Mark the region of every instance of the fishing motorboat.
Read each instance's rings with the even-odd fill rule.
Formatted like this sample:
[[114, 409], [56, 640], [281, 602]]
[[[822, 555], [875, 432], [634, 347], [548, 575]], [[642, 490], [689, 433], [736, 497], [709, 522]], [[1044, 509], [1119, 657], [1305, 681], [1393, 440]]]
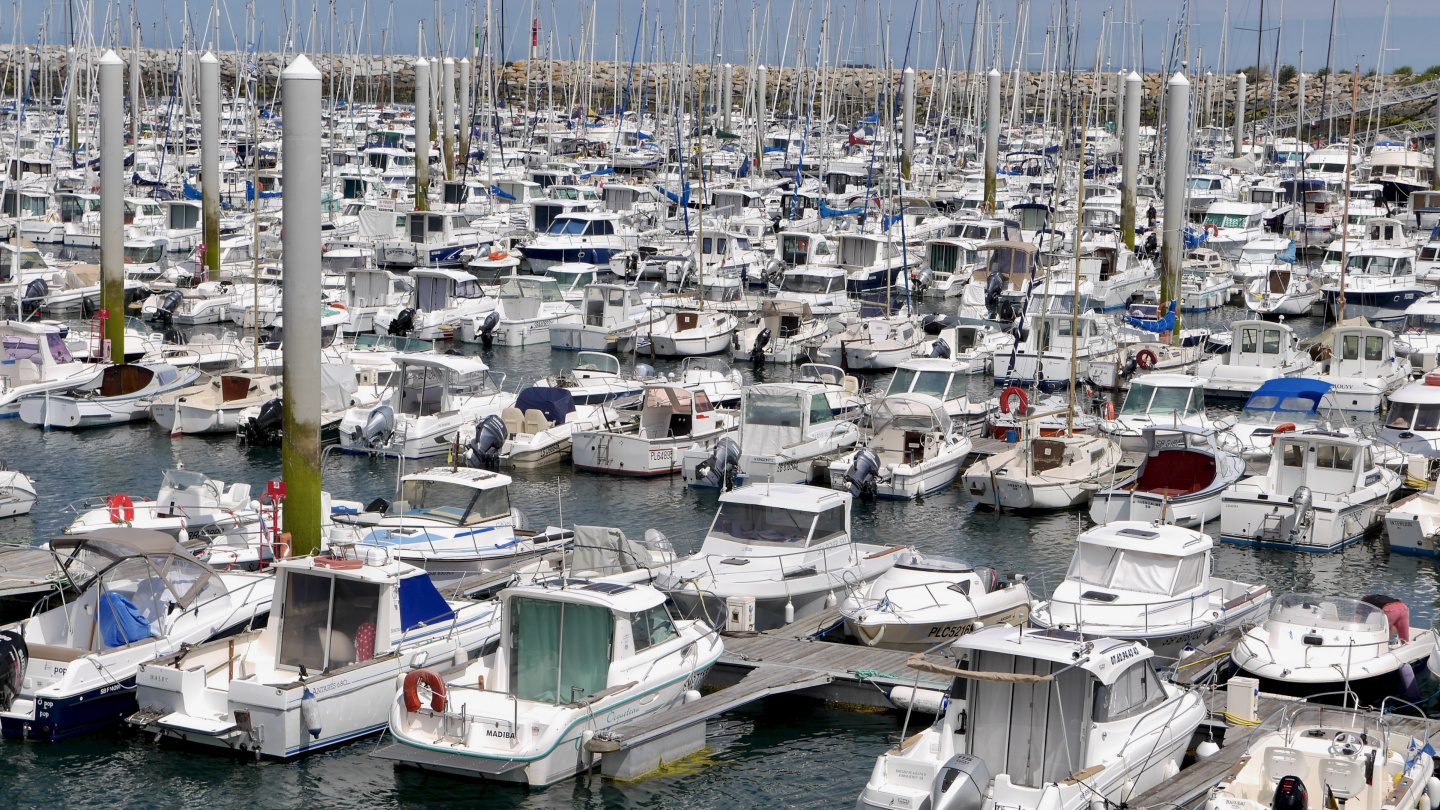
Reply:
[[37, 495], [33, 480], [22, 472], [15, 470], [10, 470], [4, 462], [0, 462], [0, 519], [28, 514], [37, 499]]
[[392, 306], [378, 308], [373, 317], [375, 331], [427, 340], [452, 338], [460, 324], [478, 317], [482, 318], [496, 309], [496, 299], [487, 296], [474, 276], [461, 269], [431, 268], [414, 268], [409, 274], [414, 284], [414, 306]]
[[1253, 239], [1242, 247], [1239, 258], [1235, 260], [1233, 274], [1236, 282], [1247, 286], [1260, 279], [1265, 278], [1278, 257], [1295, 248], [1295, 241], [1287, 237], [1269, 235]]
[[530, 469], [561, 461], [571, 456], [573, 431], [600, 428], [608, 424], [619, 424], [622, 419], [618, 411], [606, 404], [576, 405], [567, 389], [531, 386], [517, 394], [515, 405], [502, 411], [499, 416], [489, 415], [477, 425], [475, 439], [469, 446], [467, 461], [471, 466], [486, 467], [494, 466]]
[[846, 490], [854, 497], [897, 499], [913, 499], [950, 486], [973, 447], [973, 441], [957, 429], [945, 410], [941, 400], [925, 394], [895, 394], [884, 397], [872, 406], [867, 424], [862, 424], [860, 442], [855, 450], [829, 462], [829, 486]]
[[1328, 807], [1351, 805], [1387, 810], [1424, 806], [1430, 792], [1440, 791], [1440, 780], [1433, 776], [1434, 758], [1428, 741], [1397, 730], [1386, 713], [1298, 702], [1286, 707], [1274, 728], [1268, 726], [1232, 745], [1243, 745], [1245, 749], [1233, 768], [1209, 791], [1205, 806], [1209, 810], [1270, 810], [1277, 807], [1292, 810], [1324, 810]]
[[1385, 516], [1385, 531], [1389, 549], [1394, 553], [1412, 556], [1440, 557], [1440, 499], [1432, 486], [1394, 503]]
[[1261, 691], [1299, 697], [1351, 692], [1368, 704], [1392, 696], [1409, 696], [1412, 701], [1419, 697], [1413, 686], [1428, 658], [1437, 650], [1434, 630], [1409, 627], [1407, 607], [1400, 601], [1374, 595], [1359, 599], [1319, 594], [1289, 593], [1277, 596], [1265, 621], [1246, 631], [1230, 655], [1240, 674], [1259, 679]]
[[167, 534], [143, 529], [115, 527], [84, 535], [55, 538], [49, 544], [57, 577], [87, 584], [78, 596], [59, 599], [55, 591], [38, 603], [30, 618], [3, 628], [7, 656], [24, 674], [19, 694], [7, 694], [8, 705], [0, 705], [0, 731], [6, 739], [60, 740], [100, 728], [135, 712], [135, 678], [139, 665], [198, 643], [230, 635], [264, 622], [270, 612], [272, 585], [268, 574], [219, 571], [199, 561]]
[[812, 346], [822, 342], [829, 331], [828, 321], [815, 316], [807, 302], [774, 299], [765, 301], [757, 315], [741, 322], [734, 333], [732, 357], [737, 360], [748, 359], [752, 362], [794, 363], [804, 359]]
[[837, 419], [827, 396], [827, 386], [820, 383], [798, 382], [759, 384], [743, 389], [738, 438], [725, 437], [712, 449], [687, 450], [682, 455], [682, 479], [692, 486], [722, 488], [749, 483], [808, 483], [819, 474], [816, 469], [827, 470], [822, 461], [854, 446], [860, 437], [860, 430], [851, 420]]
[[445, 599], [426, 572], [371, 549], [349, 556], [304, 557], [276, 562], [271, 610], [280, 618], [261, 629], [191, 647], [140, 665], [136, 678], [138, 711], [127, 719], [129, 724], [162, 740], [171, 739], [216, 749], [283, 760], [299, 757], [382, 731], [387, 726], [396, 684], [420, 667], [452, 668], [476, 657], [500, 636], [499, 613], [493, 603]]
[[558, 264], [580, 262], [605, 266], [618, 254], [639, 248], [639, 235], [614, 213], [573, 211], [555, 217], [548, 229], [538, 235], [523, 248], [525, 259], [532, 273], [540, 274]]
[[442, 673], [427, 667], [410, 673], [390, 703], [389, 731], [395, 742], [377, 755], [425, 770], [539, 787], [552, 784], [593, 766], [598, 758], [597, 735], [623, 735], [626, 726], [699, 699], [699, 686], [724, 649], [721, 638], [702, 620], [674, 620], [666, 609], [664, 593], [644, 585], [559, 578], [542, 584], [511, 587], [499, 594], [501, 638], [497, 649], [456, 670]]
[[549, 277], [513, 276], [505, 279], [500, 286], [496, 307], [489, 312], [461, 319], [455, 338], [461, 342], [503, 346], [519, 346], [548, 343], [550, 339], [550, 326], [560, 322], [580, 323], [579, 308], [565, 300], [556, 281]]
[[1203, 224], [1207, 237], [1204, 242], [1205, 246], [1214, 250], [1224, 259], [1233, 261], [1240, 257], [1244, 248], [1254, 240], [1265, 236], [1265, 222], [1266, 206], [1257, 202], [1238, 202], [1218, 200], [1209, 205], [1205, 212]]
[[1321, 346], [1321, 370], [1309, 376], [1332, 385], [1321, 405], [1341, 411], [1373, 413], [1381, 409], [1390, 395], [1408, 381], [1411, 366], [1396, 357], [1393, 344], [1394, 336], [1390, 331], [1366, 325], [1351, 325], [1347, 323], [1329, 329], [1329, 343]]
[[1381, 509], [1401, 483], [1400, 475], [1376, 462], [1371, 440], [1310, 429], [1303, 432], [1287, 432], [1275, 437], [1275, 448], [1268, 472], [1233, 484], [1222, 496], [1221, 540], [1237, 544], [1319, 552], [1333, 551], [1353, 543], [1380, 525]]
[[678, 309], [650, 322], [643, 331], [637, 332], [641, 342], [648, 341], [648, 347], [639, 344], [637, 351], [659, 357], [687, 357], [719, 354], [729, 348], [737, 326], [736, 316], [726, 312], [685, 309]]
[[649, 476], [675, 473], [682, 469], [682, 454], [688, 450], [712, 450], [720, 440], [736, 430], [739, 422], [735, 414], [715, 409], [704, 390], [692, 390], [670, 382], [645, 383], [638, 416], [621, 423], [572, 432], [572, 457], [575, 468], [618, 475]]
[[1389, 409], [1385, 416], [1379, 440], [1394, 446], [1403, 452], [1431, 458], [1440, 457], [1440, 373], [1432, 371], [1421, 379], [1403, 386], [1389, 395]]
[[734, 408], [739, 406], [745, 379], [739, 369], [732, 368], [726, 361], [718, 357], [687, 357], [682, 362], [678, 374], [672, 372], [669, 379], [689, 391], [704, 393], [715, 408]]
[[1310, 314], [1314, 305], [1321, 300], [1322, 290], [1314, 275], [1296, 262], [1294, 245], [1292, 241], [1246, 288], [1244, 298], [1247, 309], [1261, 316], [1305, 316]]
[[102, 374], [103, 365], [79, 362], [73, 356], [60, 327], [54, 324], [0, 320], [0, 418], [19, 416], [19, 400], [27, 395], [70, 390], [93, 382]]
[[[892, 810], [897, 807], [968, 810], [994, 806], [1024, 810], [1084, 810], [1096, 802], [1122, 804], [1177, 774], [1195, 730], [1208, 714], [1200, 694], [1163, 680], [1153, 667], [1154, 652], [1138, 642], [1063, 632], [996, 625], [962, 636], [951, 649], [960, 660], [953, 666], [912, 657], [910, 667], [949, 679], [947, 690], [931, 692], [940, 710], [935, 723], [880, 755], [856, 804], [857, 810]], [[912, 695], [911, 686], [892, 690], [903, 700]]]
[[1094, 312], [1086, 311], [1079, 314], [1053, 312], [1027, 316], [1025, 320], [1028, 331], [1016, 345], [1010, 366], [1002, 374], [997, 356], [995, 375], [997, 385], [1037, 386], [1046, 391], [1069, 389], [1072, 372], [1076, 381], [1088, 379], [1090, 362], [1113, 357], [1118, 346], [1114, 328], [1108, 317]]
[[844, 330], [829, 335], [822, 344], [812, 350], [811, 355], [816, 361], [852, 370], [867, 371], [878, 371], [895, 368], [898, 364], [912, 357], [925, 336], [911, 317], [903, 314], [885, 317], [862, 318], [846, 326]]
[[581, 323], [562, 321], [549, 325], [549, 341], [553, 350], [586, 350], [600, 352], [615, 352], [624, 344], [627, 350], [633, 349], [638, 337], [660, 316], [642, 301], [639, 289], [633, 285], [609, 284], [590, 284], [585, 287], [584, 296], [580, 303]]
[[1222, 447], [1220, 434], [1213, 430], [1185, 428], [1147, 428], [1140, 434], [1145, 456], [1133, 473], [1095, 493], [1089, 511], [1092, 520], [1101, 525], [1117, 521], [1144, 521], [1197, 528], [1220, 517], [1222, 494], [1246, 474], [1246, 461], [1241, 456]]
[[395, 357], [397, 380], [388, 403], [370, 407], [356, 407], [347, 409], [339, 425], [341, 447], [347, 452], [360, 453], [379, 452], [414, 459], [447, 454], [462, 430], [468, 429], [487, 416], [514, 405], [515, 395], [502, 390], [503, 376], [496, 377], [479, 357], [424, 354], [402, 354]]
[[385, 551], [389, 557], [436, 574], [472, 573], [492, 570], [522, 562], [566, 545], [573, 533], [553, 527], [543, 532], [530, 531], [523, 513], [511, 506], [509, 495], [510, 477], [487, 470], [459, 466], [431, 468], [402, 477], [396, 500], [380, 510], [331, 515], [335, 524], [325, 540], [327, 548], [352, 545], [356, 548], [377, 547]]
[[559, 371], [534, 383], [532, 387], [549, 387], [566, 389], [576, 405], [621, 404], [639, 395], [643, 389], [643, 381], [634, 376], [627, 377], [623, 375], [620, 361], [613, 355], [601, 352], [580, 351], [573, 366]]
[[1083, 434], [1026, 437], [1016, 442], [1014, 448], [977, 461], [965, 470], [961, 477], [963, 488], [973, 501], [999, 509], [1042, 510], [1062, 510], [1089, 502], [1095, 492], [1117, 481], [1117, 468], [1124, 457], [1119, 444], [1107, 436]]
[[[753, 484], [720, 494], [718, 511], [697, 552], [656, 571], [655, 586], [667, 594], [684, 617], [702, 617], [718, 628], [761, 631], [782, 627], [839, 604], [844, 595], [890, 570], [904, 546], [886, 547], [855, 542], [851, 530], [852, 499], [847, 493], [799, 484]], [[740, 612], [733, 622], [728, 615], [732, 605]]]
[[1141, 642], [1153, 650], [1158, 659], [1174, 663], [1186, 647], [1196, 648], [1232, 628], [1256, 621], [1273, 599], [1268, 585], [1251, 585], [1211, 576], [1213, 545], [1212, 537], [1192, 529], [1140, 520], [1120, 520], [1080, 533], [1068, 572], [1049, 599], [1037, 604], [1029, 619], [1034, 626], [1081, 633], [1087, 637], [1099, 636]]
[[[1223, 267], [1217, 268], [1209, 266], [1209, 262], [1200, 265], [1196, 259], [1192, 258], [1182, 267], [1179, 308], [1181, 312], [1204, 312], [1219, 308], [1229, 302], [1234, 283], [1229, 271]], [[1220, 261], [1213, 251], [1205, 251], [1213, 256], [1215, 262]], [[1192, 256], [1201, 251], [1191, 251]]]
[[1024, 577], [1001, 578], [995, 569], [941, 556], [910, 552], [902, 553], [894, 566], [863, 589], [847, 596], [840, 606], [850, 635], [866, 646], [923, 653], [981, 628], [997, 624], [1024, 626], [1030, 611], [1031, 595]]
[[1417, 280], [1414, 263], [1416, 252], [1413, 247], [1371, 246], [1362, 244], [1348, 251], [1341, 280], [1322, 285], [1327, 311], [1334, 313], [1341, 312], [1340, 303], [1343, 298], [1345, 317], [1362, 316], [1372, 321], [1401, 320], [1410, 306], [1426, 296], [1427, 290]]
[[918, 394], [932, 396], [940, 400], [957, 430], [968, 436], [976, 437], [983, 433], [987, 418], [991, 415], [992, 407], [989, 403], [973, 401], [968, 395], [968, 379], [971, 369], [967, 363], [958, 360], [937, 357], [933, 358], [912, 358], [898, 364], [884, 396], [903, 394]]
[[1124, 399], [1114, 417], [1101, 423], [1101, 430], [1115, 436], [1124, 450], [1139, 450], [1148, 448], [1145, 431], [1154, 428], [1206, 430], [1212, 426], [1206, 414], [1204, 379], [1184, 374], [1148, 373], [1132, 378]]
[[119, 526], [165, 532], [184, 542], [197, 535], [213, 535], [260, 521], [260, 515], [253, 500], [251, 484], [236, 482], [229, 485], [180, 464], [163, 472], [161, 484], [155, 498], [141, 497], [133, 498], [123, 493], [97, 498], [86, 499], [70, 504], [68, 509], [77, 516], [63, 531], [68, 535], [86, 534]]
[[172, 435], [224, 432], [234, 432], [238, 426], [240, 414], [248, 408], [260, 405], [281, 395], [282, 378], [274, 375], [231, 372], [198, 381], [196, 386], [154, 398], [150, 406], [151, 418]]
[[48, 392], [28, 395], [18, 401], [21, 421], [46, 428], [79, 429], [97, 427], [148, 419], [151, 401], [171, 391], [187, 387], [200, 378], [201, 372], [195, 368], [180, 369], [167, 363], [107, 365], [97, 379], [90, 384], [61, 393]]
[[1299, 348], [1295, 330], [1287, 324], [1255, 320], [1242, 320], [1231, 323], [1231, 340], [1228, 352], [1214, 356], [1201, 362], [1194, 374], [1207, 380], [1204, 387], [1206, 394], [1217, 399], [1245, 399], [1265, 382], [1284, 377], [1307, 376], [1313, 374], [1313, 362], [1309, 354]]

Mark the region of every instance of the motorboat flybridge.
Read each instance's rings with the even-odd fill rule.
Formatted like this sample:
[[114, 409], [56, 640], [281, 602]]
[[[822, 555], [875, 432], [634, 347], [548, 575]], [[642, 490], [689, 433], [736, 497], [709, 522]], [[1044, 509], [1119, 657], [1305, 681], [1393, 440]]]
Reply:
[[1002, 578], [995, 569], [941, 556], [908, 552], [901, 555], [895, 565], [859, 592], [848, 595], [841, 605], [849, 634], [866, 646], [923, 653], [947, 644], [965, 634], [998, 623], [1023, 626], [1031, 610], [1031, 595], [1024, 578], [1010, 577]]
[[1175, 661], [1186, 646], [1197, 647], [1231, 628], [1257, 620], [1273, 598], [1268, 586], [1241, 583], [1211, 576], [1213, 540], [1207, 535], [1191, 529], [1142, 521], [1118, 521], [1080, 533], [1068, 573], [1049, 599], [1037, 604], [1029, 619], [1034, 626], [1081, 632], [1087, 637], [1098, 636], [1138, 641], [1149, 646], [1160, 660]]
[[702, 616], [716, 626], [735, 626], [726, 614], [732, 604], [749, 616], [742, 629], [765, 630], [777, 628], [838, 604], [851, 588], [860, 587], [889, 570], [904, 546], [886, 547], [855, 543], [850, 530], [851, 497], [845, 493], [798, 484], [754, 484], [721, 494], [718, 512], [698, 551], [656, 572], [655, 585], [669, 596], [683, 616]]

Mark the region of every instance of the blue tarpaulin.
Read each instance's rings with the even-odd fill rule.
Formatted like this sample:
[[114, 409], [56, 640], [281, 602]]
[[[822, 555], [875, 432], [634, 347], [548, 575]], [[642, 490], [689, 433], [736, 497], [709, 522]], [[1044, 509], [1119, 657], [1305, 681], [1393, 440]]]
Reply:
[[546, 419], [555, 424], [562, 424], [566, 419], [567, 415], [575, 411], [573, 399], [569, 391], [563, 388], [541, 387], [530, 387], [521, 391], [517, 397], [514, 407], [522, 411], [534, 409], [543, 413]]
[[107, 646], [114, 648], [145, 639], [151, 635], [151, 625], [131, 600], [121, 594], [107, 591], [100, 596], [97, 611], [97, 618], [102, 638]]
[[668, 191], [662, 186], [657, 185], [656, 188], [672, 202], [676, 203], [683, 206], [688, 206], [690, 194], [690, 188], [688, 185], [685, 187], [682, 195], [678, 196]]
[[1184, 246], [1187, 250], [1196, 248], [1202, 244], [1207, 240], [1209, 235], [1207, 231], [1196, 232], [1193, 228], [1187, 226], [1184, 231]]
[[422, 624], [433, 624], [453, 619], [454, 612], [436, 588], [428, 574], [418, 573], [412, 576], [401, 579], [399, 583], [399, 603], [402, 632], [406, 632]]
[[[246, 201], [252, 201], [255, 199], [255, 190], [252, 182], [247, 180], [246, 183]], [[262, 192], [259, 193], [260, 199], [266, 199], [277, 198], [281, 196], [283, 192], [278, 191], [272, 192]]]
[[183, 193], [184, 199], [193, 200], [201, 200], [203, 196], [200, 190], [196, 189], [187, 182], [183, 182]]
[[890, 229], [891, 225], [900, 221], [903, 215], [904, 214], [895, 214], [895, 215], [884, 217], [882, 221], [882, 230], [887, 231]]
[[1296, 243], [1292, 239], [1286, 249], [1276, 256], [1277, 261], [1294, 265], [1297, 261], [1296, 252]]
[[503, 199], [512, 200], [512, 201], [516, 199], [516, 197], [502, 190], [497, 186], [492, 185], [490, 189], [492, 195]]
[[580, 175], [580, 179], [588, 178], [596, 176], [614, 174], [615, 170], [609, 166], [608, 167]]
[[1332, 387], [1331, 383], [1305, 377], [1287, 377], [1264, 382], [1249, 398], [1245, 406], [1245, 410], [1257, 410], [1308, 413], [1316, 412], [1321, 400]]
[[747, 177], [751, 166], [751, 163], [747, 154], [746, 154], [736, 175], [740, 178], [744, 178]]
[[1157, 334], [1172, 331], [1176, 322], [1176, 303], [1171, 301], [1166, 315], [1158, 320], [1146, 320], [1125, 316], [1125, 321], [1132, 326]]
[[838, 209], [832, 209], [822, 200], [818, 200], [820, 215], [823, 218], [829, 218], [848, 215], [858, 215], [863, 213], [864, 208]]

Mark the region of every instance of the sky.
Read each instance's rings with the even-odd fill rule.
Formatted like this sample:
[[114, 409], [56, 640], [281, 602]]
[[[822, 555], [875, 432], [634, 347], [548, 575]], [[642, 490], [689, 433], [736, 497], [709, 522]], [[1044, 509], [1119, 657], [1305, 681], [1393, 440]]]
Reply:
[[[1046, 29], [1063, 16], [1070, 21], [1068, 39], [1075, 66], [1086, 71], [1095, 65], [1098, 40], [1106, 36], [1100, 64], [1112, 70], [1139, 66], [1157, 70], [1186, 0], [735, 0], [488, 0], [497, 32], [503, 11], [505, 54], [512, 60], [526, 57], [530, 18], [540, 19], [542, 48], [549, 42], [557, 59], [580, 55], [588, 19], [595, 19], [594, 57], [603, 61], [660, 55], [673, 60], [682, 17], [696, 60], [746, 63], [752, 46], [768, 64], [816, 62], [821, 19], [829, 18], [829, 63], [886, 64], [932, 68], [939, 61], [963, 68], [970, 57], [978, 1], [987, 6], [984, 42], [1002, 41], [1001, 69], [1013, 68], [1017, 19], [1026, 16], [1023, 67], [1036, 71], [1053, 61], [1054, 43], [1047, 48]], [[423, 23], [426, 54], [436, 53], [436, 18], [448, 55], [469, 51], [473, 20], [486, 14], [486, 0], [229, 0], [218, 5], [221, 48], [255, 44], [262, 50], [329, 51], [332, 12], [336, 49], [370, 52], [414, 53]], [[1261, 62], [1292, 64], [1314, 71], [1328, 62], [1336, 69], [1412, 66], [1417, 72], [1440, 62], [1440, 0], [1388, 0], [1376, 0], [1266, 0]], [[12, 2], [10, 15], [0, 14], [0, 41], [14, 41], [18, 30], [27, 41], [65, 42], [67, 3], [74, 3], [77, 30], [84, 32], [87, 6], [95, 10], [90, 28], [104, 45], [114, 38], [99, 34], [121, 16], [120, 45], [128, 44], [132, 1], [145, 45], [178, 46], [187, 14], [195, 31], [213, 30], [213, 0], [63, 0]], [[1233, 70], [1255, 63], [1261, 0], [1189, 0], [1191, 72]], [[1333, 48], [1329, 47], [1332, 1], [1335, 5]], [[644, 8], [645, 33], [635, 37]], [[1229, 50], [1222, 65], [1222, 39]]]

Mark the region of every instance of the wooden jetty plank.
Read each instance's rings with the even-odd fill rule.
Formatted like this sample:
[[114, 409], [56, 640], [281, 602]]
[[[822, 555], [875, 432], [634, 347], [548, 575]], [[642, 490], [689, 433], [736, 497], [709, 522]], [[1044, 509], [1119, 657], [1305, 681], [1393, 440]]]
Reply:
[[1189, 686], [1208, 676], [1218, 665], [1222, 664], [1243, 634], [1240, 628], [1233, 628], [1208, 642], [1200, 646], [1193, 655], [1177, 665], [1176, 682], [1182, 685]]
[[0, 598], [36, 595], [55, 590], [66, 582], [57, 572], [54, 557], [51, 552], [39, 548], [13, 547], [0, 551]]

